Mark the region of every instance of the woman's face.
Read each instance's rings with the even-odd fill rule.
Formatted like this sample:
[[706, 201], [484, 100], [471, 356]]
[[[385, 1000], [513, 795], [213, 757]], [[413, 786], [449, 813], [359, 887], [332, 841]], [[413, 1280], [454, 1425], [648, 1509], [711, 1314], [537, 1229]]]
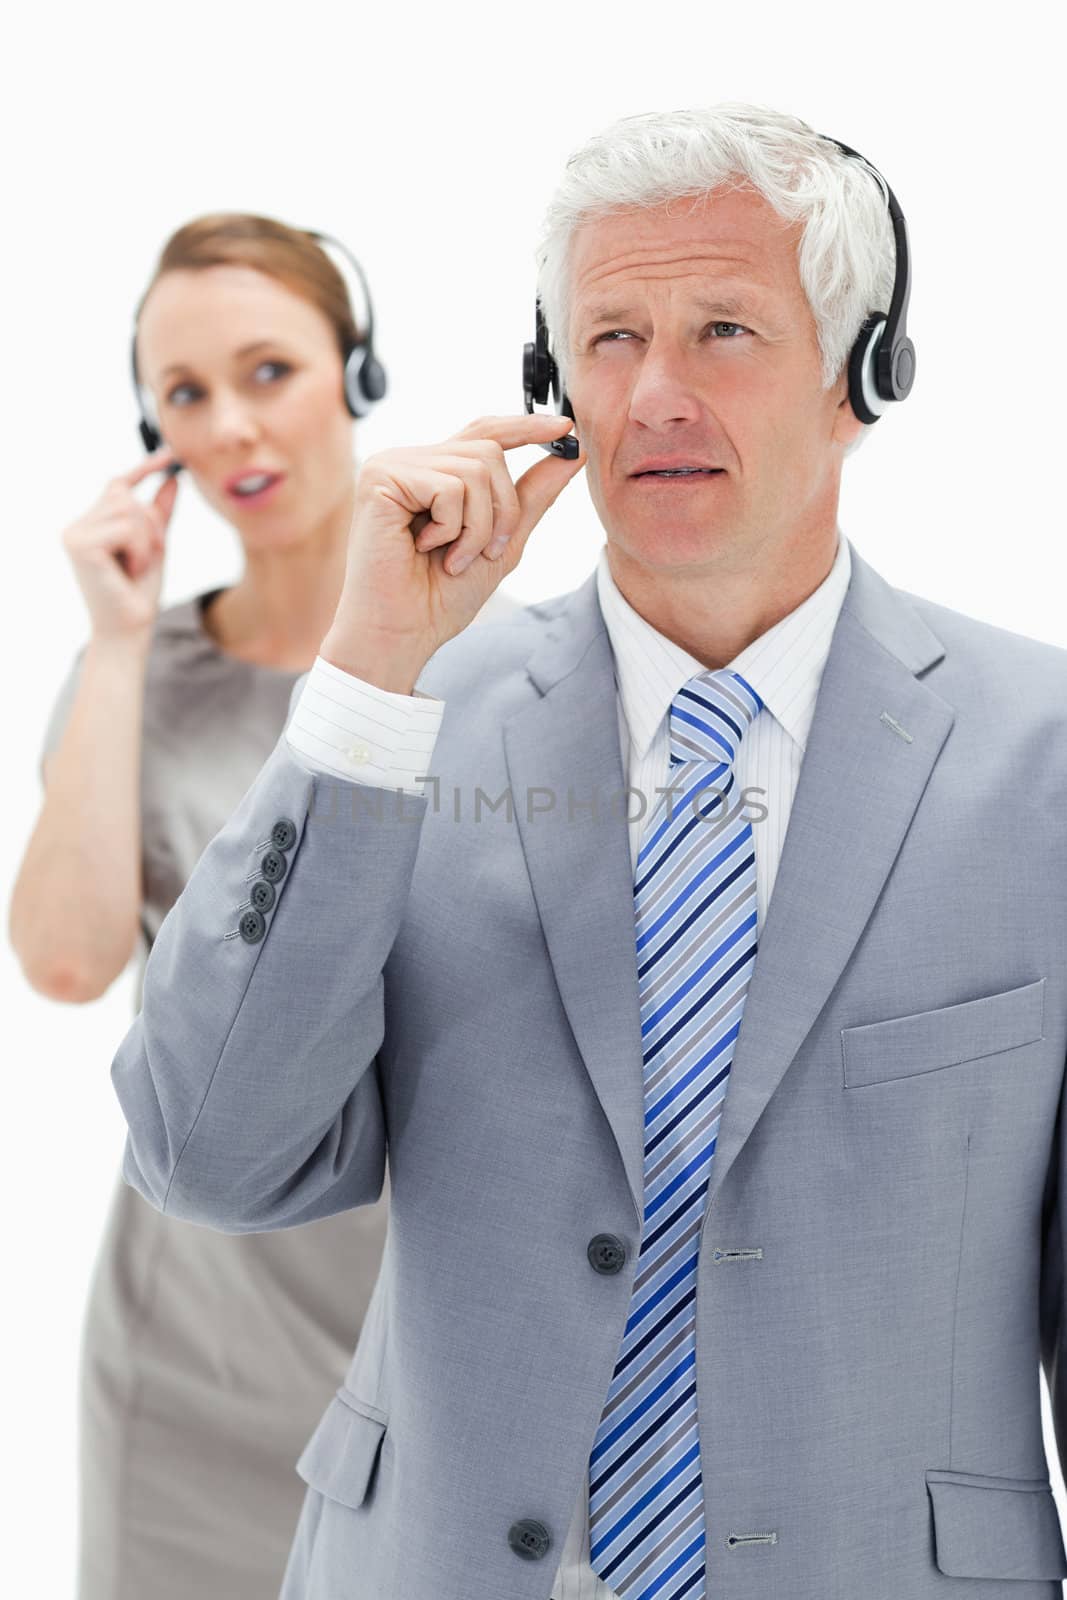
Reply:
[[203, 495], [242, 535], [255, 544], [284, 544], [304, 536], [334, 511], [353, 483], [352, 422], [343, 399], [343, 366], [334, 328], [318, 308], [271, 276], [244, 265], [217, 265], [205, 269], [168, 271], [151, 289], [140, 314], [137, 342], [139, 373], [153, 397], [163, 438], [195, 480]]

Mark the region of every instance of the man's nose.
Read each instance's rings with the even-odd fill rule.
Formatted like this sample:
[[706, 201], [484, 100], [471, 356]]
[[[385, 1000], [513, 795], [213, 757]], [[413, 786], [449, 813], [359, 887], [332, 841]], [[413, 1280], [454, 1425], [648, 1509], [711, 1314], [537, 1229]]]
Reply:
[[628, 416], [631, 421], [657, 430], [675, 421], [685, 422], [697, 420], [701, 414], [701, 403], [692, 383], [683, 352], [653, 339], [641, 361], [631, 394]]

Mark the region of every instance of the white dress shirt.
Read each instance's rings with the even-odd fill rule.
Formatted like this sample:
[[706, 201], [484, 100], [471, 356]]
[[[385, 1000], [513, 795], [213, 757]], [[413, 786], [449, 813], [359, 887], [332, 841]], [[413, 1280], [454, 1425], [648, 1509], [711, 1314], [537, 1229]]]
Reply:
[[[821, 678], [851, 571], [849, 544], [839, 530], [835, 559], [826, 577], [806, 599], [727, 663], [753, 686], [765, 703], [744, 737], [735, 767], [739, 791], [749, 790], [757, 880], [757, 934], [763, 929]], [[311, 771], [323, 771], [355, 781], [422, 792], [419, 774], [427, 774], [445, 702], [416, 690], [410, 697], [371, 686], [317, 657], [286, 729], [292, 753]], [[654, 628], [625, 600], [609, 572], [606, 544], [600, 552], [596, 576], [598, 597], [614, 656], [620, 747], [630, 789], [649, 798], [646, 811], [635, 801], [630, 808], [629, 836], [633, 863], [661, 786], [667, 784], [669, 771], [669, 709], [676, 692], [705, 666]], [[586, 1479], [566, 1538], [551, 1600], [618, 1600], [614, 1592], [592, 1570], [589, 1558], [588, 1483]]]

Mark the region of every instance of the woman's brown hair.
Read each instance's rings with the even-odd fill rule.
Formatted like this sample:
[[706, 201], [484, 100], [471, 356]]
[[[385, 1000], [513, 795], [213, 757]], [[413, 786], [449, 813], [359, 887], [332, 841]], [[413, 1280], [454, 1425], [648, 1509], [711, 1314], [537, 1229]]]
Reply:
[[135, 310], [135, 326], [149, 292], [164, 274], [174, 270], [194, 270], [222, 264], [248, 266], [278, 280], [317, 307], [334, 328], [343, 360], [361, 337], [343, 277], [311, 232], [297, 229], [269, 217], [248, 213], [211, 213], [193, 219], [178, 228], [165, 243], [152, 276]]

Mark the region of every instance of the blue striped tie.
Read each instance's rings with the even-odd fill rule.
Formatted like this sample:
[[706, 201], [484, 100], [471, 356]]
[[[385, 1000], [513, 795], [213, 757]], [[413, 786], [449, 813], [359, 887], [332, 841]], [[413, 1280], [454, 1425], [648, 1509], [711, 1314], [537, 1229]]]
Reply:
[[592, 1568], [623, 1600], [702, 1600], [705, 1595], [705, 1531], [696, 1401], [695, 1280], [707, 1187], [729, 1072], [757, 947], [756, 870], [752, 831], [732, 768], [746, 729], [764, 703], [740, 674], [726, 668], [699, 673], [680, 688], [670, 707], [671, 773], [673, 789], [651, 814], [637, 859], [634, 893], [644, 1072], [644, 1223], [630, 1312], [590, 1459], [590, 1555]]

